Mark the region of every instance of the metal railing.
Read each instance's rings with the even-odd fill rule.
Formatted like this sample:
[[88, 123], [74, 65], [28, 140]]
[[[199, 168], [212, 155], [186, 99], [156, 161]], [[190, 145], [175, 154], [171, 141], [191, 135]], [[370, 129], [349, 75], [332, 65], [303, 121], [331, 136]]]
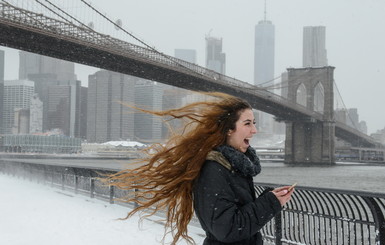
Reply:
[[[266, 244], [368, 244], [385, 245], [385, 194], [341, 190], [304, 187], [297, 187], [291, 200], [282, 211], [261, 230]], [[130, 193], [104, 185], [99, 181], [99, 173], [108, 174], [116, 171], [101, 169], [93, 169], [14, 162], [5, 162], [0, 160], [0, 173], [11, 175], [33, 180], [59, 188], [72, 191], [76, 193], [88, 195], [92, 198], [98, 198], [114, 203], [116, 199], [125, 196]], [[268, 187], [275, 187], [275, 184], [255, 183], [255, 187], [257, 195], [261, 193]], [[130, 206], [134, 207], [136, 203], [131, 203]], [[192, 222], [198, 224], [195, 218]]]
[[[385, 244], [385, 194], [362, 192], [358, 192], [333, 189], [309, 188], [296, 187], [295, 191], [290, 202], [286, 206], [279, 216], [275, 218], [271, 223], [264, 228], [265, 239], [274, 244]], [[269, 187], [275, 187], [272, 184], [268, 185], [255, 183], [257, 193], [261, 193], [267, 185]]]

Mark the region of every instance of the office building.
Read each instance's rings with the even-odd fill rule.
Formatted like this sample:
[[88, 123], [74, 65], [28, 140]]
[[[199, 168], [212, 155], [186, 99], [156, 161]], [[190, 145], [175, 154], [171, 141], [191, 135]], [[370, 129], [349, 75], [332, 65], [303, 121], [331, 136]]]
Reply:
[[303, 67], [318, 67], [327, 66], [327, 54], [326, 47], [325, 42], [326, 44], [325, 38], [326, 28], [323, 26], [307, 26], [303, 28]]
[[61, 81], [65, 81], [76, 80], [75, 69], [74, 63], [67, 61], [54, 58], [33, 53], [23, 51], [19, 51], [19, 79], [30, 79], [29, 76], [31, 74], [55, 74], [55, 80]]
[[[167, 86], [161, 83], [155, 82], [148, 80], [142, 79], [138, 79], [135, 84], [135, 103], [138, 107], [147, 109], [152, 110], [163, 110], [163, 104], [164, 92]], [[160, 117], [149, 114], [136, 111], [135, 114], [135, 140], [144, 143], [158, 143], [162, 141], [162, 129], [163, 125], [162, 118]]]
[[118, 73], [104, 70], [100, 70], [94, 74], [89, 76], [88, 96], [87, 107], [87, 141], [93, 143], [101, 143], [109, 141], [126, 140], [132, 140], [134, 137], [134, 114], [130, 108], [124, 105], [124, 103], [131, 105], [133, 104], [134, 96], [134, 86], [136, 78]]
[[226, 66], [226, 57], [225, 53], [222, 53], [222, 38], [219, 39], [214, 37], [206, 36], [206, 68], [222, 74], [225, 74]]
[[78, 120], [82, 123], [79, 123], [79, 137], [82, 139], [86, 139], [87, 137], [87, 107], [88, 101], [87, 97], [88, 89], [87, 87], [81, 87], [80, 94], [80, 120]]
[[[59, 130], [68, 136], [79, 137], [80, 119], [80, 81], [77, 81], [74, 72], [74, 63], [28, 52], [20, 51], [19, 55], [20, 59], [19, 78], [23, 79], [27, 78], [35, 82], [35, 90], [43, 104], [43, 131]], [[58, 100], [55, 96], [58, 92], [59, 91], [66, 90], [66, 92], [60, 96], [60, 105], [58, 108]], [[55, 105], [57, 107], [57, 111], [53, 113]], [[64, 121], [58, 122], [61, 117]], [[63, 116], [69, 117], [64, 120]], [[68, 111], [58, 111], [64, 109]], [[49, 101], [50, 98], [55, 101]], [[56, 88], [53, 86], [59, 86]]]
[[12, 128], [14, 127], [15, 117], [15, 110], [24, 109], [29, 109], [31, 99], [34, 93], [34, 82], [27, 80], [5, 80], [4, 83], [4, 101], [3, 99], [4, 107], [4, 115], [3, 119], [4, 125], [4, 134], [12, 134]]
[[[275, 27], [272, 22], [266, 19], [266, 10], [265, 13], [264, 20], [259, 21], [255, 28], [255, 35], [254, 58], [254, 85], [264, 87], [270, 91], [274, 92], [273, 86], [274, 84], [275, 46]], [[259, 132], [260, 130], [261, 134], [270, 135], [274, 133], [274, 125], [275, 123], [272, 115], [262, 112], [254, 114], [259, 117], [258, 122]]]
[[29, 116], [30, 114], [29, 123], [29, 133], [33, 134], [36, 133], [42, 133], [43, 131], [43, 104], [36, 93], [31, 97], [29, 112], [30, 111]]
[[14, 110], [14, 122], [12, 130], [12, 134], [16, 135], [21, 134], [29, 134], [29, 126], [30, 122], [29, 121], [30, 117], [30, 113], [29, 109], [21, 109], [19, 108]]
[[255, 27], [255, 38], [254, 61], [254, 84], [258, 86], [262, 86], [266, 87], [274, 84], [274, 76], [275, 54], [275, 27], [271, 21], [265, 19], [260, 21]]

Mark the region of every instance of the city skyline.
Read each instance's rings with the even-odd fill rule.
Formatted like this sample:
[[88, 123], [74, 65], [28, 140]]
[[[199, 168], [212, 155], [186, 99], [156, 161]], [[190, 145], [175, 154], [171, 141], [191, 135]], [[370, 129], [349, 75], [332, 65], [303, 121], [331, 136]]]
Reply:
[[[289, 67], [302, 67], [302, 32], [304, 26], [326, 26], [326, 47], [328, 51], [328, 64], [335, 67], [335, 81], [347, 108], [358, 108], [361, 120], [365, 120], [368, 124], [368, 132], [372, 133], [385, 127], [385, 116], [373, 109], [373, 107], [384, 103], [384, 72], [385, 62], [382, 53], [385, 36], [384, 30], [378, 28], [372, 23], [385, 23], [382, 13], [385, 8], [385, 3], [373, 0], [365, 2], [341, 0], [337, 3], [330, 1], [311, 2], [302, 0], [284, 1], [267, 1], [267, 18], [274, 23], [276, 30], [275, 76], [278, 76]], [[162, 3], [147, 0], [130, 4], [130, 9], [141, 9], [145, 6], [152, 6], [154, 10], [144, 11], [134, 11], [129, 15], [125, 14], [127, 8], [116, 0], [106, 3], [94, 0], [93, 5], [102, 10], [110, 17], [122, 19], [123, 27], [167, 55], [173, 55], [175, 49], [180, 48], [197, 50], [197, 63], [204, 67], [204, 58], [205, 36], [212, 28], [212, 35], [223, 38], [223, 51], [226, 55], [226, 75], [248, 82], [253, 81], [253, 33], [255, 25], [263, 18], [264, 1], [242, 1], [236, 3], [231, 1], [211, 1], [203, 8], [197, 3], [183, 3], [169, 0]], [[76, 65], [76, 73], [84, 85], [86, 76], [98, 69]], [[15, 68], [10, 64], [6, 64], [5, 79], [16, 79], [10, 74]], [[216, 12], [215, 18], [209, 19], [218, 5], [222, 5], [221, 11]], [[13, 54], [6, 51], [6, 59]], [[362, 89], [362, 84], [366, 85], [368, 89]], [[175, 19], [183, 20], [175, 23]], [[140, 16], [141, 21], [136, 21]], [[126, 35], [126, 40], [131, 41]]]

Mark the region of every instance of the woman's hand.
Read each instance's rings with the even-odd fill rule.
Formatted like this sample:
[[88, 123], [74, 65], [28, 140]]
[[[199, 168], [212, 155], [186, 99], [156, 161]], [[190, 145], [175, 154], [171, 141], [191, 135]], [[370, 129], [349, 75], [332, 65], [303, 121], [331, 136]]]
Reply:
[[291, 187], [289, 186], [282, 186], [284, 187], [280, 187], [273, 190], [272, 193], [276, 196], [279, 201], [282, 207], [283, 206], [291, 199], [291, 197], [292, 193], [294, 192], [294, 188], [290, 191], [287, 190]]

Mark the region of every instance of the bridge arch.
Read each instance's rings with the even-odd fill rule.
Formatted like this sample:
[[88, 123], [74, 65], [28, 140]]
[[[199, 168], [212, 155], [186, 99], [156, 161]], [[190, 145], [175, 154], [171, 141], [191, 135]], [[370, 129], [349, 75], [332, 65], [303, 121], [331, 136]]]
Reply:
[[[332, 164], [336, 161], [334, 155], [335, 147], [334, 142], [335, 132], [333, 90], [333, 75], [334, 67], [316, 67], [312, 68], [288, 68], [288, 99], [304, 106], [315, 113], [322, 113], [321, 120], [312, 120], [308, 118], [300, 118], [290, 121], [286, 121], [285, 163], [303, 163], [307, 164], [311, 163]], [[305, 101], [303, 95], [306, 94]]]
[[315, 86], [313, 90], [314, 95], [313, 106], [315, 112], [323, 113], [324, 111], [324, 92], [324, 88], [321, 82], [319, 81]]
[[306, 107], [307, 105], [307, 90], [306, 86], [302, 83], [300, 83], [297, 89], [296, 94], [296, 103], [297, 103]]

